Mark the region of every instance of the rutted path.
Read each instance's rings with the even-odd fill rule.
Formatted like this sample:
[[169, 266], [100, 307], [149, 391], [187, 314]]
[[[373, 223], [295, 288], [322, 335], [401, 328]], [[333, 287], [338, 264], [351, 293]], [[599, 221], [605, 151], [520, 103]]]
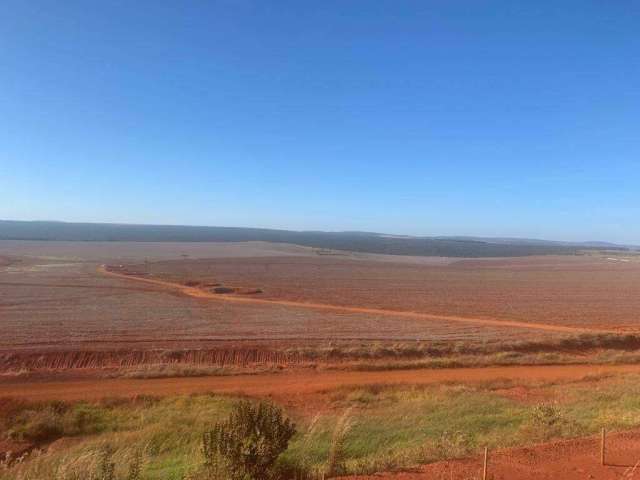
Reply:
[[406, 311], [373, 308], [341, 306], [337, 305], [281, 300], [270, 300], [221, 294], [214, 294], [195, 287], [191, 287], [167, 281], [123, 274], [107, 270], [106, 266], [102, 265], [98, 269], [99, 273], [119, 278], [152, 284], [167, 289], [177, 290], [188, 296], [199, 298], [228, 302], [286, 306], [319, 310], [328, 310], [336, 312], [367, 314], [440, 321], [456, 322], [497, 327], [510, 327], [567, 333], [619, 333], [614, 330], [584, 328], [507, 320], [455, 316]]

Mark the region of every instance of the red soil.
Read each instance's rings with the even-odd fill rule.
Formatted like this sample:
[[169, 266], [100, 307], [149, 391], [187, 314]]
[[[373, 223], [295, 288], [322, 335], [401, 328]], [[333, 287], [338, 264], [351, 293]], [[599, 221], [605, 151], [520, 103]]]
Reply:
[[609, 365], [601, 366], [575, 365], [571, 366], [532, 366], [388, 371], [365, 372], [345, 371], [296, 371], [273, 374], [264, 374], [210, 377], [166, 378], [141, 380], [129, 379], [76, 380], [63, 382], [31, 382], [6, 380], [0, 384], [0, 397], [12, 397], [33, 400], [64, 400], [99, 399], [108, 396], [129, 397], [142, 394], [162, 396], [168, 395], [212, 392], [274, 397], [290, 403], [298, 395], [314, 394], [345, 386], [359, 386], [375, 384], [390, 385], [408, 384], [423, 385], [447, 382], [484, 382], [497, 380], [562, 381], [582, 379], [586, 376], [611, 373], [640, 373], [640, 365]]
[[0, 460], [10, 463], [20, 459], [24, 455], [32, 451], [35, 447], [35, 445], [27, 442], [20, 442], [7, 439], [0, 440]]
[[438, 316], [499, 320], [595, 329], [637, 330], [640, 303], [640, 259], [623, 262], [595, 256], [547, 256], [507, 259], [484, 259], [462, 260], [441, 264], [397, 263], [322, 257], [228, 258], [152, 262], [133, 266], [133, 270], [142, 271], [169, 282], [182, 283], [186, 280], [215, 281], [221, 284], [263, 288], [262, 299], [299, 303], [322, 304], [378, 310], [408, 311]]
[[[23, 351], [38, 353], [55, 352], [103, 351], [178, 350], [206, 350], [258, 348], [265, 351], [280, 350], [302, 346], [326, 346], [328, 342], [422, 342], [484, 342], [536, 340], [557, 336], [557, 332], [449, 321], [438, 318], [431, 319], [349, 312], [340, 309], [326, 310], [266, 303], [217, 301], [187, 296], [178, 289], [97, 273], [95, 263], [52, 263], [47, 260], [38, 260], [28, 266], [26, 261], [10, 269], [0, 269], [0, 315], [3, 327], [0, 331], [0, 353], [7, 354]], [[265, 294], [253, 294], [245, 298], [262, 298]], [[239, 282], [234, 285], [257, 286]]]
[[[97, 274], [95, 261], [8, 256], [4, 256], [21, 260], [16, 265], [0, 268], [0, 315], [4, 327], [0, 333], [0, 367], [3, 371], [113, 368], [141, 365], [173, 363], [202, 365], [299, 364], [295, 348], [362, 345], [374, 342], [387, 346], [394, 342], [457, 342], [461, 344], [538, 341], [583, 331], [617, 331], [635, 323], [640, 306], [640, 263], [606, 263], [606, 259], [581, 257], [473, 260], [450, 263], [398, 263], [328, 257], [263, 257], [165, 261], [134, 265], [128, 269], [143, 276]], [[263, 288], [262, 294], [215, 294], [205, 291], [218, 284], [244, 289]], [[127, 259], [104, 259], [107, 264], [127, 263]], [[188, 281], [199, 282], [196, 288], [178, 284]]]
[[[589, 479], [608, 480], [623, 480], [640, 479], [640, 431], [632, 431], [607, 436], [607, 453], [605, 466], [600, 465], [600, 437], [593, 437], [562, 441], [522, 448], [504, 450], [490, 453], [486, 478], [493, 480], [583, 480]], [[465, 480], [482, 478], [482, 457], [475, 457], [452, 461], [444, 461], [419, 467], [412, 471], [396, 473], [388, 473], [365, 476], [344, 477], [350, 480], [378, 479], [383, 480]]]
[[588, 329], [565, 326], [484, 318], [465, 317], [448, 315], [423, 313], [375, 308], [355, 307], [318, 303], [283, 300], [272, 300], [224, 295], [207, 291], [197, 287], [187, 286], [180, 283], [175, 283], [164, 280], [139, 276], [128, 272], [115, 271], [103, 266], [98, 270], [105, 274], [125, 279], [134, 279], [141, 282], [178, 290], [190, 297], [220, 300], [230, 302], [259, 304], [266, 305], [278, 305], [282, 306], [365, 314], [392, 316], [396, 317], [466, 323], [491, 326], [511, 327], [567, 333], [582, 333], [590, 331], [605, 332], [614, 332], [614, 330], [596, 329], [592, 328]]

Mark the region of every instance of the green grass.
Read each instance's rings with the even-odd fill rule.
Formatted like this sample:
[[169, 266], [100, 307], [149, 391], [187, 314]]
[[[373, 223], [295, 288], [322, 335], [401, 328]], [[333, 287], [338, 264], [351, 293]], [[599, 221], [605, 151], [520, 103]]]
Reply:
[[[400, 468], [444, 458], [457, 457], [479, 452], [484, 446], [495, 448], [529, 444], [554, 438], [588, 435], [597, 432], [603, 425], [611, 431], [640, 426], [640, 376], [628, 375], [623, 377], [596, 377], [580, 382], [539, 385], [534, 390], [545, 402], [524, 403], [500, 394], [504, 389], [513, 386], [512, 382], [493, 382], [474, 386], [446, 385], [422, 387], [393, 387], [343, 388], [327, 394], [322, 413], [311, 418], [294, 410], [289, 412], [298, 425], [298, 432], [281, 460], [282, 464], [305, 466], [308, 471], [326, 469], [336, 426], [342, 417], [343, 425], [339, 471], [346, 473], [365, 473]], [[6, 405], [2, 408], [2, 434], [18, 439], [41, 438], [39, 430], [56, 434], [45, 441], [49, 448], [0, 474], [0, 479], [66, 479], [65, 474], [94, 470], [99, 452], [107, 444], [113, 446], [117, 471], [121, 479], [138, 451], [144, 458], [143, 474], [145, 479], [180, 479], [199, 468], [202, 462], [200, 443], [202, 432], [215, 422], [225, 418], [236, 398], [210, 395], [196, 395], [160, 399], [146, 398], [130, 401], [68, 404]], [[47, 428], [49, 421], [58, 427], [52, 429]]]
[[310, 456], [315, 463], [321, 463], [326, 459], [329, 451], [332, 431], [342, 410], [351, 408], [351, 427], [347, 433], [344, 447], [345, 473], [368, 473], [379, 470], [381, 465], [385, 468], [396, 468], [446, 457], [464, 455], [486, 444], [494, 446], [507, 446], [501, 439], [515, 437], [521, 425], [526, 421], [528, 408], [491, 393], [455, 387], [412, 389], [361, 389], [343, 392], [345, 397], [336, 396], [334, 402], [337, 412], [323, 417], [311, 440], [304, 445], [304, 450], [294, 443], [286, 456], [295, 457]]
[[[287, 455], [294, 458], [309, 456], [316, 464], [326, 458], [330, 447], [331, 433], [341, 412], [350, 408], [352, 426], [347, 435], [344, 448], [346, 473], [368, 473], [476, 453], [486, 446], [492, 449], [535, 443], [552, 439], [587, 435], [595, 433], [604, 425], [610, 430], [620, 430], [640, 426], [640, 376], [627, 376], [622, 382], [610, 381], [606, 378], [585, 383], [548, 385], [538, 389], [552, 400], [541, 405], [522, 403], [497, 394], [494, 390], [511, 385], [500, 382], [473, 387], [450, 385], [421, 388], [399, 387], [386, 389], [378, 387], [341, 390], [334, 395], [333, 404], [336, 413], [324, 415], [315, 428], [311, 441], [305, 442], [304, 448], [294, 443]], [[541, 406], [548, 406], [541, 416], [538, 412]]]
[[[109, 444], [115, 448], [114, 459], [118, 468], [118, 474], [123, 475], [129, 462], [137, 450], [143, 450], [145, 459], [145, 479], [164, 479], [179, 478], [191, 468], [199, 464], [199, 444], [202, 431], [213, 423], [225, 417], [230, 410], [232, 399], [218, 396], [201, 395], [175, 397], [162, 399], [145, 399], [140, 401], [90, 404], [81, 403], [69, 406], [68, 410], [48, 419], [54, 423], [65, 424], [65, 420], [79, 411], [90, 411], [92, 420], [87, 423], [84, 430], [80, 431], [75, 428], [65, 428], [56, 436], [65, 439], [73, 439], [66, 448], [57, 449], [55, 441], [49, 451], [37, 455], [2, 478], [42, 478], [30, 474], [44, 469], [52, 474], [61, 476], [72, 466], [71, 470], [80, 472], [91, 471], [95, 466], [95, 459], [102, 446]], [[5, 434], [18, 439], [30, 440], [26, 432], [33, 430], [33, 424], [40, 421], [41, 411], [50, 416], [51, 408], [49, 403], [22, 408], [22, 414], [5, 419]]]

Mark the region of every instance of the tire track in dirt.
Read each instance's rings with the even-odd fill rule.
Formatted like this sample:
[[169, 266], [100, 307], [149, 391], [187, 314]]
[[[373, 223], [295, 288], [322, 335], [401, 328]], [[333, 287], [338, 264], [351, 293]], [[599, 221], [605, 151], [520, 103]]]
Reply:
[[591, 375], [610, 374], [640, 373], [640, 365], [573, 365], [569, 366], [524, 366], [473, 368], [402, 370], [368, 372], [348, 371], [311, 371], [228, 376], [158, 378], [154, 379], [107, 379], [73, 380], [52, 382], [44, 381], [20, 381], [6, 380], [0, 384], [0, 397], [10, 397], [27, 399], [35, 401], [46, 400], [63, 400], [100, 399], [106, 397], [130, 397], [138, 395], [166, 396], [180, 394], [205, 393], [234, 394], [258, 397], [270, 397], [293, 401], [296, 395], [313, 395], [343, 387], [355, 387], [369, 385], [426, 385], [447, 382], [461, 383], [509, 380], [534, 382], [541, 381], [549, 382], [579, 380]]
[[401, 311], [375, 308], [343, 306], [328, 304], [282, 300], [269, 300], [265, 299], [241, 297], [222, 294], [215, 294], [204, 291], [196, 287], [191, 287], [167, 281], [123, 274], [108, 270], [104, 264], [97, 269], [100, 273], [117, 278], [147, 283], [167, 289], [177, 290], [190, 297], [227, 302], [251, 304], [273, 305], [348, 313], [365, 314], [437, 321], [445, 321], [490, 326], [518, 328], [567, 333], [619, 333], [614, 330], [574, 327], [568, 326], [495, 319], [433, 314], [408, 311]]

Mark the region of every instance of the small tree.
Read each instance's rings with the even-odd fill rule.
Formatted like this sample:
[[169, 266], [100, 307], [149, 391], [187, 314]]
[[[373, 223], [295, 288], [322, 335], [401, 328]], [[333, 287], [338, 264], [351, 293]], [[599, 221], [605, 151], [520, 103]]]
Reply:
[[257, 406], [246, 400], [236, 404], [228, 419], [217, 424], [203, 435], [203, 451], [205, 458], [205, 466], [212, 478], [220, 477], [225, 470], [224, 478], [235, 480], [263, 480], [268, 479], [277, 457], [287, 449], [289, 441], [296, 431], [295, 426], [290, 420], [285, 418], [281, 409], [269, 403], [260, 402]]

